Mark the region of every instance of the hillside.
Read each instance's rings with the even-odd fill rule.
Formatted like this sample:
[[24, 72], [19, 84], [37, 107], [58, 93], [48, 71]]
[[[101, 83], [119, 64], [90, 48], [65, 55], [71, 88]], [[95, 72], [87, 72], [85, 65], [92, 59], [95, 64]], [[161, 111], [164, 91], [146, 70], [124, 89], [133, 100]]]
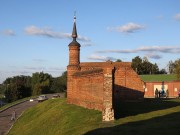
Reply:
[[140, 77], [143, 81], [148, 82], [155, 81], [155, 82], [170, 81], [174, 81], [178, 80], [175, 74], [157, 74], [155, 75], [140, 75]]
[[180, 117], [180, 100], [176, 99], [167, 100], [163, 100], [145, 99], [144, 102], [122, 102], [117, 110], [119, 114], [119, 118], [112, 122], [101, 122], [101, 112], [87, 109], [73, 105], [67, 104], [65, 99], [56, 99], [54, 100], [50, 100], [40, 103], [26, 111], [17, 121], [12, 129], [8, 135], [68, 135], [79, 135], [84, 134], [89, 135], [94, 134], [111, 135], [109, 134], [120, 135], [130, 134], [137, 135], [152, 135], [150, 134], [157, 135], [161, 134], [166, 135], [170, 134], [177, 135], [179, 134], [179, 128], [180, 122], [178, 118]]
[[[49, 100], [41, 103], [25, 112], [22, 116], [17, 122], [14, 126], [12, 130], [9, 134], [12, 135], [16, 134], [21, 135], [29, 135], [35, 134], [42, 135], [59, 135], [74, 134], [75, 130], [78, 134], [82, 134], [84, 132], [94, 128], [99, 125], [95, 124], [98, 122], [101, 122], [101, 112], [92, 110], [85, 109], [81, 107], [66, 104], [66, 103], [65, 99], [52, 99], [54, 100]], [[89, 125], [90, 122], [93, 125]]]

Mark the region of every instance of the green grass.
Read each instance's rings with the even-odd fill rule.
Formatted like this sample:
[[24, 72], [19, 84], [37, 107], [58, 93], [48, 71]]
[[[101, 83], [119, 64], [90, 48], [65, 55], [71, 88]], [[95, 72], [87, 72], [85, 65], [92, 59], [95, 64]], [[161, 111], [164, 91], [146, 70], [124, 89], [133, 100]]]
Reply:
[[140, 77], [143, 81], [148, 82], [154, 81], [158, 82], [167, 81], [174, 81], [178, 80], [176, 75], [174, 74], [160, 74], [156, 75], [140, 75]]
[[161, 135], [159, 134], [167, 135], [171, 134], [174, 135], [179, 135], [180, 129], [180, 99], [159, 99], [161, 100], [153, 99], [146, 99], [140, 102], [121, 102], [119, 105], [115, 107], [116, 117], [117, 118], [115, 121], [107, 122], [101, 122], [101, 112], [99, 111], [91, 110], [80, 107], [73, 105], [67, 104], [65, 99], [56, 99], [54, 100], [49, 100], [41, 103], [27, 110], [17, 121], [11, 130], [9, 135], [51, 135], [80, 135], [84, 134], [89, 135], [93, 134], [100, 135], [137, 135]]

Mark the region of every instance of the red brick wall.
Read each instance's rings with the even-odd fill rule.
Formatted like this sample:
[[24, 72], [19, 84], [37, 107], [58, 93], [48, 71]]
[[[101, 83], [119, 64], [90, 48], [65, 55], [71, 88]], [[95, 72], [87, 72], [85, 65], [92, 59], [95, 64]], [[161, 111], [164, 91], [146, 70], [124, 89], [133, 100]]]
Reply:
[[125, 67], [120, 67], [115, 70], [114, 91], [114, 96], [115, 100], [122, 99], [142, 99], [144, 96], [143, 82], [141, 80], [134, 70], [130, 67], [132, 66], [123, 66]]
[[[123, 63], [117, 62], [102, 62], [100, 63], [80, 63], [80, 66], [76, 66], [76, 68], [73, 66], [68, 66], [68, 86], [67, 90], [68, 102], [74, 104], [82, 106], [87, 108], [101, 110], [105, 107], [104, 101], [105, 103], [106, 97], [110, 97], [112, 98], [108, 98], [108, 104], [112, 105], [114, 98], [115, 100], [124, 99], [139, 99], [144, 97], [144, 93], [143, 84], [141, 80], [134, 70], [131, 68], [131, 64], [130, 63], [122, 62]], [[107, 75], [111, 75], [112, 80], [107, 82], [111, 82], [111, 86], [109, 83], [109, 88], [111, 87], [111, 91], [106, 85], [106, 80], [104, 77]], [[106, 96], [106, 92], [105, 85], [107, 88], [108, 94], [110, 96]]]
[[71, 78], [73, 78], [72, 87], [72, 93], [70, 97], [68, 97], [68, 102], [71, 103], [91, 109], [102, 110], [103, 106], [103, 72], [99, 72], [101, 73], [90, 73], [92, 74], [86, 73], [88, 74], [83, 73], [82, 75], [75, 75]]
[[73, 89], [73, 80], [72, 75], [78, 71], [80, 70], [78, 66], [70, 65], [68, 66], [67, 67], [67, 100], [71, 99], [74, 95], [72, 94], [73, 90], [72, 87]]
[[[87, 101], [94, 102], [94, 100], [92, 100], [94, 97], [89, 96], [89, 93], [92, 93], [90, 89], [92, 87], [88, 87], [92, 85], [93, 87], [94, 91], [92, 92], [97, 93], [103, 88], [98, 89], [100, 88], [97, 87], [103, 87], [103, 73], [100, 74], [101, 78], [99, 82], [97, 84], [96, 81], [98, 79], [93, 79], [98, 77], [100, 76], [96, 74], [94, 75], [89, 72], [89, 71], [97, 69], [102, 68], [103, 71], [107, 69], [109, 67], [114, 68], [114, 72], [112, 73], [113, 83], [114, 84], [112, 90], [113, 88], [113, 95], [114, 99], [139, 99], [144, 97], [144, 94], [143, 83], [139, 77], [136, 73], [131, 67], [131, 63], [121, 62], [99, 62], [92, 63], [94, 62], [90, 62], [88, 63], [80, 63], [80, 67], [81, 73], [84, 72], [88, 72], [90, 73], [78, 76], [73, 77], [72, 82], [74, 83], [72, 84], [73, 90], [71, 91], [77, 91], [77, 90], [81, 92], [82, 90], [82, 95], [86, 95], [91, 98], [80, 97], [79, 101], [80, 100], [84, 102], [87, 100]], [[75, 95], [77, 94], [70, 94], [74, 100], [77, 97], [79, 98], [79, 94], [78, 96]], [[98, 95], [98, 96], [102, 97], [104, 95]], [[84, 91], [88, 91], [85, 93], [83, 93]], [[73, 101], [76, 102], [78, 101]], [[81, 103], [76, 103], [79, 104]]]
[[[180, 81], [174, 81], [172, 82], [164, 82], [164, 85], [166, 85], [169, 92], [169, 97], [177, 97], [178, 95], [178, 91], [180, 88]], [[159, 85], [160, 87], [162, 84], [162, 82], [145, 82], [145, 88], [146, 86], [145, 91], [145, 95], [143, 96], [148, 97], [154, 97], [154, 88]], [[165, 90], [166, 92], [166, 89]]]
[[115, 70], [113, 78], [114, 78], [114, 85], [113, 89], [114, 94], [113, 95], [115, 99], [139, 99], [144, 97], [144, 92], [143, 83], [142, 81], [135, 71], [132, 69], [131, 64], [130, 62], [114, 62], [109, 61], [105, 62], [90, 62], [80, 63], [81, 69], [82, 70], [87, 70], [95, 68], [100, 68], [105, 69], [110, 66], [113, 67], [114, 67]]

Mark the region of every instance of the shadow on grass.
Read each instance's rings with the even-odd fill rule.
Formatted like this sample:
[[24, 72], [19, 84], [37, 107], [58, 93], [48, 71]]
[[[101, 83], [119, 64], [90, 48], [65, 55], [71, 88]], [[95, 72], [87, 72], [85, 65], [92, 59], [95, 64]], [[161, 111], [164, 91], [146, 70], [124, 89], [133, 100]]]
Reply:
[[[130, 122], [125, 124], [121, 124], [116, 126], [96, 129], [92, 131], [87, 132], [85, 135], [136, 135], [162, 135], [160, 134], [167, 135], [171, 134], [174, 135], [179, 135], [180, 133], [180, 111], [175, 113], [174, 113], [163, 116], [157, 117], [151, 119], [140, 121], [134, 122]], [[154, 99], [145, 99], [141, 101], [122, 101], [114, 103], [114, 107], [115, 117], [118, 121], [114, 122], [117, 123], [123, 118], [136, 115], [150, 112], [155, 111], [162, 110], [178, 106], [180, 106], [180, 102], [171, 100], [169, 99], [156, 99], [152, 98]], [[106, 123], [103, 125], [106, 126]]]
[[180, 112], [176, 112], [178, 113], [174, 113], [167, 115], [146, 120], [135, 122], [130, 122], [125, 124], [119, 125], [112, 127], [102, 128], [96, 129], [92, 131], [87, 132], [85, 135], [179, 135], [180, 133]]
[[119, 119], [124, 117], [131, 116], [139, 114], [146, 113], [158, 110], [169, 109], [167, 108], [175, 107], [180, 105], [180, 102], [173, 102], [172, 100], [163, 98], [161, 99], [157, 99], [151, 98], [153, 99], [147, 98], [149, 99], [144, 99], [140, 101], [122, 101], [114, 103], [113, 108], [114, 108], [115, 118], [115, 119]]

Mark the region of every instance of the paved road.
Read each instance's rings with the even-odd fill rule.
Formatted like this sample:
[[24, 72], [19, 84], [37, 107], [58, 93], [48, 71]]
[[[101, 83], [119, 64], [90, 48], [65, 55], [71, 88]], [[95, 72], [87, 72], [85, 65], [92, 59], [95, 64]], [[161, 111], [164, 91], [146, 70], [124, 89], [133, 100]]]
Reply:
[[[39, 101], [32, 101], [34, 102], [27, 101], [22, 103], [21, 103], [17, 105], [11, 107], [4, 111], [0, 112], [0, 135], [6, 135], [8, 131], [14, 123], [14, 121], [11, 121], [12, 112], [15, 110], [16, 114], [16, 118], [18, 118], [24, 111], [33, 106], [39, 103], [37, 102]], [[52, 97], [52, 94], [48, 94], [47, 97], [50, 98]], [[59, 95], [62, 97], [65, 95]]]
[[37, 104], [39, 102], [35, 101], [31, 102], [27, 101], [26, 102], [13, 106], [6, 110], [0, 113], [0, 135], [6, 135], [8, 131], [11, 127], [13, 125], [14, 121], [11, 121], [12, 112], [15, 110], [16, 114], [16, 118], [18, 118], [22, 113], [22, 112], [31, 107]]

